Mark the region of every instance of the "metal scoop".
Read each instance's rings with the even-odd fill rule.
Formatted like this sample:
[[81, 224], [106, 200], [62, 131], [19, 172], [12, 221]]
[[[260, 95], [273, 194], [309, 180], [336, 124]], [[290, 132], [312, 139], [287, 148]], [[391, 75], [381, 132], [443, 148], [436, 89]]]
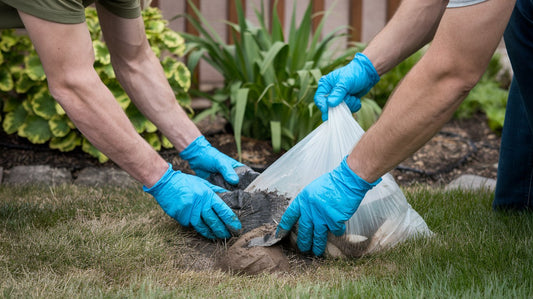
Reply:
[[279, 234], [276, 234], [276, 230], [275, 228], [273, 232], [268, 233], [263, 236], [254, 238], [249, 241], [248, 246], [249, 247], [253, 247], [257, 246], [268, 247], [276, 244], [280, 241], [286, 236], [288, 235], [289, 231], [287, 231], [280, 229], [278, 233]]

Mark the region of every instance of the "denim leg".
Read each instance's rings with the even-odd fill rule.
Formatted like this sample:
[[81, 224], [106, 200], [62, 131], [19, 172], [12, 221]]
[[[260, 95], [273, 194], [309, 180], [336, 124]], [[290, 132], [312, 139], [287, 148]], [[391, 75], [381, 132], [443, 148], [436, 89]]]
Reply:
[[533, 193], [532, 189], [533, 169], [533, 135], [525, 111], [521, 95], [515, 80], [513, 80], [509, 94], [501, 143], [497, 177], [497, 181], [493, 206], [494, 209], [511, 209], [518, 210], [528, 208], [532, 208], [532, 199]]
[[517, 0], [522, 2], [521, 9], [527, 9], [525, 16], [519, 9], [515, 8], [504, 36], [508, 53], [513, 68], [514, 76], [509, 95], [502, 137], [495, 195], [493, 209], [533, 209], [533, 94], [533, 21], [529, 18], [533, 13], [533, 8], [530, 1]]

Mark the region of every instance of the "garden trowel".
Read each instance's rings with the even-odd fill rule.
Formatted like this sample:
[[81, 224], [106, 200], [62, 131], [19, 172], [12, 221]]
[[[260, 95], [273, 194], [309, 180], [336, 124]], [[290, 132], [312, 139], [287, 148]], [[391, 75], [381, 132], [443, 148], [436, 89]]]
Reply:
[[268, 233], [263, 236], [258, 237], [251, 239], [249, 243], [248, 242], [248, 247], [256, 247], [254, 246], [268, 247], [276, 244], [284, 238], [288, 233], [288, 231], [281, 230], [277, 235], [276, 232], [276, 227], [272, 232]]

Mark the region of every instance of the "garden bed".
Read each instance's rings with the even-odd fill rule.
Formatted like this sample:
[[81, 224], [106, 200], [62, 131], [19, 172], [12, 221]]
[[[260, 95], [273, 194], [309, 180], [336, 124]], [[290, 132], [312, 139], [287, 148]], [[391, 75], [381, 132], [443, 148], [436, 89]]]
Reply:
[[[438, 185], [444, 185], [463, 174], [472, 174], [495, 179], [497, 170], [500, 141], [500, 136], [490, 131], [483, 115], [480, 114], [465, 120], [453, 119], [445, 125], [441, 132], [431, 139], [427, 144], [391, 172], [400, 186], [409, 186], [417, 184]], [[47, 145], [35, 145], [26, 140], [15, 135], [7, 135], [0, 129], [0, 167], [8, 169], [18, 165], [47, 165], [69, 169], [75, 172], [87, 167], [117, 167], [113, 162], [100, 163], [94, 158], [78, 149], [74, 151], [65, 153], [49, 149]], [[257, 140], [243, 137], [242, 144], [242, 154], [243, 162], [260, 172], [265, 169], [277, 159], [283, 153], [274, 153], [268, 141]], [[200, 128], [210, 142], [221, 151], [233, 157], [238, 157], [233, 137], [227, 130], [223, 123], [206, 121], [199, 124]], [[185, 172], [191, 172], [186, 162], [180, 159], [175, 149], [161, 151], [161, 155], [168, 161]]]

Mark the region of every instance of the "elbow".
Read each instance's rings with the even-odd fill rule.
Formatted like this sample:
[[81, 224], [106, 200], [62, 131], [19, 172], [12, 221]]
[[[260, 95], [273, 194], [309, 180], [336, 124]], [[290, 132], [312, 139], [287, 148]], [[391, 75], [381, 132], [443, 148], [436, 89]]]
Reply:
[[484, 72], [484, 69], [480, 69], [478, 70], [465, 68], [467, 69], [461, 69], [457, 70], [449, 76], [449, 81], [450, 79], [452, 89], [458, 94], [458, 98], [461, 102], [477, 84], [481, 78]]
[[82, 95], [88, 95], [96, 89], [101, 82], [95, 71], [92, 69], [87, 71], [80, 71], [70, 72], [69, 75], [49, 77], [48, 80], [49, 91], [53, 98], [57, 100], [63, 107], [69, 106], [77, 101], [75, 100], [86, 98]]
[[481, 78], [484, 72], [485, 68], [470, 62], [465, 59], [461, 60], [456, 57], [449, 57], [441, 56], [437, 59], [430, 59], [425, 63], [428, 63], [428, 69], [431, 69], [429, 77], [433, 77], [434, 82], [442, 87], [442, 91], [452, 95], [450, 98], [454, 100], [453, 106], [458, 106], [467, 95], [474, 88]]

